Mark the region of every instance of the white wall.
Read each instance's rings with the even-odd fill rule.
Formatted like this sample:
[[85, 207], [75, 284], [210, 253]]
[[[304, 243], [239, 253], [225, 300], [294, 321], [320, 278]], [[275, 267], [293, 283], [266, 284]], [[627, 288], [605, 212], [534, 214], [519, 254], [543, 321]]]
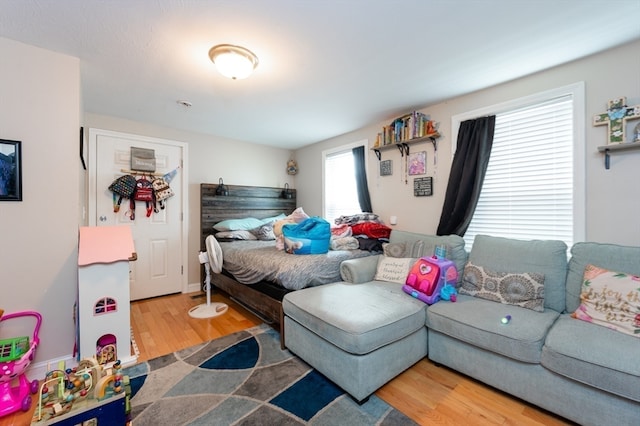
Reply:
[[[441, 137], [438, 144], [437, 167], [433, 163], [433, 148], [429, 142], [411, 146], [411, 151], [427, 151], [427, 176], [434, 176], [434, 195], [430, 197], [414, 197], [411, 176], [407, 186], [400, 178], [400, 153], [396, 150], [383, 152], [383, 159], [392, 159], [394, 172], [392, 176], [379, 177], [378, 161], [373, 152], [368, 153], [368, 178], [374, 212], [387, 221], [392, 214], [398, 216], [398, 229], [435, 234], [438, 225], [451, 164], [451, 120], [452, 116], [580, 81], [586, 82], [586, 189], [586, 240], [591, 241], [608, 242], [630, 245], [640, 245], [640, 221], [637, 216], [640, 211], [640, 150], [611, 155], [611, 170], [604, 170], [602, 154], [597, 152], [597, 147], [606, 144], [606, 127], [592, 127], [591, 122], [594, 115], [606, 111], [608, 100], [626, 95], [629, 105], [640, 105], [640, 40], [578, 61], [511, 82], [421, 109], [440, 124]], [[317, 194], [321, 193], [322, 187], [319, 178], [322, 165], [321, 152], [326, 149], [364, 139], [369, 139], [369, 147], [373, 146], [377, 132], [395, 116], [386, 121], [298, 150], [295, 154], [300, 170], [296, 180], [299, 202], [309, 214], [322, 214], [321, 201]], [[640, 122], [631, 121], [630, 129]]]
[[[6, 313], [25, 310], [39, 311], [43, 316], [43, 324], [39, 334], [41, 341], [36, 353], [36, 361], [51, 359], [72, 353], [75, 335], [73, 313], [77, 286], [78, 202], [79, 172], [80, 80], [78, 59], [0, 38], [0, 57], [4, 58], [0, 72], [0, 138], [22, 141], [23, 202], [0, 202], [0, 251], [1, 291], [0, 306]], [[0, 335], [6, 338], [33, 334], [34, 321], [12, 320], [1, 322]]]
[[235, 185], [268, 186], [283, 187], [286, 182], [291, 188], [295, 188], [295, 182], [286, 172], [286, 164], [291, 155], [291, 151], [228, 139], [178, 130], [107, 116], [85, 113], [83, 125], [87, 128], [96, 128], [184, 142], [189, 144], [189, 210], [187, 214], [189, 222], [188, 240], [188, 283], [192, 284], [200, 282], [200, 264], [197, 257], [200, 247], [200, 183], [217, 183], [222, 176], [225, 184]]

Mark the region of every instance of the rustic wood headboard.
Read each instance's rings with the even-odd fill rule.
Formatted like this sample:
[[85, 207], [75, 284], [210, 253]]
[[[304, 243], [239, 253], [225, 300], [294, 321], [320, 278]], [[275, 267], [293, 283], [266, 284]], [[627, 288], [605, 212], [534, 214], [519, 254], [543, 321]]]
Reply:
[[214, 232], [213, 225], [223, 220], [253, 217], [260, 219], [275, 216], [281, 213], [289, 214], [295, 210], [297, 203], [295, 189], [288, 189], [291, 198], [283, 198], [283, 192], [284, 188], [230, 185], [225, 185], [228, 191], [228, 196], [216, 195], [217, 183], [201, 183], [200, 188], [201, 230], [200, 250], [206, 251], [205, 241], [206, 237]]

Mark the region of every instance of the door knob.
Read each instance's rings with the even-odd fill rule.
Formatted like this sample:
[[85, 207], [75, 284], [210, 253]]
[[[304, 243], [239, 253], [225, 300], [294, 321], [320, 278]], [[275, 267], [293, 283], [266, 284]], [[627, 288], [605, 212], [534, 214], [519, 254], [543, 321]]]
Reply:
[[103, 215], [102, 214], [99, 218], [99, 219], [101, 222], [105, 222], [107, 219], [107, 217]]

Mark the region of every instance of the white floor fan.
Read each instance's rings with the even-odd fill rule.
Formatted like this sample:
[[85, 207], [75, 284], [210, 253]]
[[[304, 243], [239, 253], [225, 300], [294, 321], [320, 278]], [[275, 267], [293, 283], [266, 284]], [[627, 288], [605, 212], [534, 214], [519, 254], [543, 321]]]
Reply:
[[210, 318], [222, 315], [227, 311], [228, 307], [225, 303], [215, 302], [211, 304], [211, 273], [220, 273], [222, 269], [223, 257], [221, 248], [216, 239], [211, 235], [206, 238], [205, 242], [207, 251], [199, 253], [199, 262], [205, 266], [206, 276], [204, 285], [206, 293], [206, 303], [194, 307], [189, 310], [189, 315], [194, 318]]

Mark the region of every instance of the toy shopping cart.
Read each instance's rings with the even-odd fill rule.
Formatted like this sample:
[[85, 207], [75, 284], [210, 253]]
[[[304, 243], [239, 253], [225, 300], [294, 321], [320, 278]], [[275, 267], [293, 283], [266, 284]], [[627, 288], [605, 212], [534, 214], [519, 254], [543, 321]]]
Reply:
[[32, 311], [24, 311], [4, 315], [0, 318], [0, 322], [14, 318], [32, 316], [36, 318], [36, 324], [31, 342], [28, 337], [22, 337], [0, 340], [0, 417], [4, 416], [19, 410], [28, 411], [31, 406], [32, 399], [31, 394], [37, 394], [40, 385], [37, 380], [30, 382], [25, 373], [35, 355], [35, 350], [39, 342], [38, 334], [42, 319], [39, 313]]

